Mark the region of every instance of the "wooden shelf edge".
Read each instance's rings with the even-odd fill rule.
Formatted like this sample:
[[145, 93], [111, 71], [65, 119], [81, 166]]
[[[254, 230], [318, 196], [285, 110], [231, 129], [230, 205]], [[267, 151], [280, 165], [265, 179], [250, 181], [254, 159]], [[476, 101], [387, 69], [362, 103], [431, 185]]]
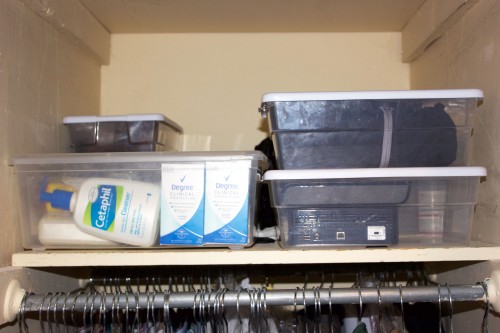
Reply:
[[86, 266], [155, 266], [178, 265], [184, 266], [203, 265], [250, 265], [273, 264], [299, 264], [354, 263], [409, 262], [460, 261], [473, 261], [500, 260], [500, 247], [465, 247], [443, 248], [415, 248], [399, 249], [377, 248], [361, 249], [343, 248], [324, 250], [286, 250], [268, 246], [258, 246], [250, 249], [240, 250], [218, 249], [170, 249], [126, 250], [85, 250], [71, 251], [67, 250], [47, 251], [28, 251], [12, 254], [12, 267], [63, 267]]

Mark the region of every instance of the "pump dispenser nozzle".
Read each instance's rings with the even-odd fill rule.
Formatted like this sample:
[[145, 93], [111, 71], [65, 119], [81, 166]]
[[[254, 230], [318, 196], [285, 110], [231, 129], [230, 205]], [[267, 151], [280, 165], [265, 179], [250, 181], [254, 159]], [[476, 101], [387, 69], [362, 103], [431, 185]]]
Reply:
[[56, 189], [51, 192], [45, 192], [47, 181], [45, 177], [41, 185], [39, 200], [43, 202], [49, 202], [52, 207], [57, 209], [70, 210], [71, 208], [71, 200], [74, 193], [70, 191]]

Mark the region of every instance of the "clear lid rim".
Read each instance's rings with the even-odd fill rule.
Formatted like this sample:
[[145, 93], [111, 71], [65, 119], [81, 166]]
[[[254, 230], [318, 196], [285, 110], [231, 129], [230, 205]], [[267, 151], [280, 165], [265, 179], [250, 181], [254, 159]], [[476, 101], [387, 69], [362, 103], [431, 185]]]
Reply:
[[474, 167], [420, 167], [398, 168], [368, 168], [336, 169], [280, 170], [271, 170], [264, 173], [263, 181], [284, 180], [301, 180], [324, 179], [342, 179], [365, 178], [416, 178], [449, 177], [460, 177], [475, 176], [480, 177], [488, 175], [486, 169], [483, 167], [472, 166]]
[[482, 99], [484, 96], [482, 90], [478, 89], [447, 89], [443, 90], [411, 90], [361, 91], [326, 92], [270, 92], [263, 95], [261, 103], [272, 102], [314, 101], [335, 100], [382, 100], [405, 99], [433, 99], [456, 98], [469, 98]]

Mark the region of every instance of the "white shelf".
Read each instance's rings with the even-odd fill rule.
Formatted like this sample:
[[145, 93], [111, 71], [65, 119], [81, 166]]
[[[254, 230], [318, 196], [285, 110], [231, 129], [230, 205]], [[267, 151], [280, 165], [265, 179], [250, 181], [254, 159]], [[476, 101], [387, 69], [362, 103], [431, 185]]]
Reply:
[[341, 248], [329, 250], [297, 250], [284, 250], [271, 243], [266, 245], [257, 245], [252, 248], [241, 250], [219, 249], [147, 249], [137, 250], [133, 249], [113, 250], [63, 250], [41, 251], [27, 251], [13, 254], [12, 261], [12, 266], [21, 267], [60, 267], [83, 266], [151, 266], [174, 265], [234, 265], [269, 264], [354, 263], [405, 262], [467, 261], [500, 260], [500, 247], [483, 246], [477, 247], [431, 248], [367, 248]]

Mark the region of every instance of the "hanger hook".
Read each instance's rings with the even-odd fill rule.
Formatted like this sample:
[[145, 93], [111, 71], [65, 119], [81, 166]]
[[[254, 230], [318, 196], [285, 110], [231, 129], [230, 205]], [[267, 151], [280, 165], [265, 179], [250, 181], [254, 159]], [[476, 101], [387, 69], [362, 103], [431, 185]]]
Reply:
[[72, 304], [71, 311], [70, 315], [72, 323], [75, 328], [79, 326], [78, 325], [75, 319], [74, 313], [75, 311], [76, 304], [78, 297], [84, 292], [80, 290], [74, 298]]
[[131, 285], [131, 281], [130, 277], [126, 277], [128, 278], [125, 278], [125, 286], [126, 292], [132, 292]]
[[94, 310], [94, 305], [96, 297], [98, 293], [96, 289], [95, 288], [93, 294], [92, 292], [93, 298], [92, 296], [92, 301], [90, 309], [90, 324], [91, 332], [94, 328], [93, 318]]
[[[48, 324], [49, 332], [52, 333], [52, 324], [50, 318], [50, 311], [52, 304], [52, 299], [58, 295], [58, 293], [51, 293], [48, 303], [46, 314], [47, 324]], [[55, 316], [55, 312], [53, 315]]]
[[67, 333], [68, 329], [67, 325], [66, 314], [67, 301], [71, 293], [70, 291], [70, 293], [66, 293], [66, 296], [63, 302], [62, 311], [62, 319], [64, 327], [64, 332]]
[[483, 317], [482, 329], [483, 333], [488, 333], [489, 331], [488, 319], [489, 315], [490, 302], [489, 297], [487, 285], [485, 282], [479, 282], [478, 284], [482, 286], [485, 295], [486, 301], [486, 306], [485, 311]]
[[[209, 289], [208, 290], [208, 294], [207, 301], [203, 303], [203, 311], [204, 321], [205, 325], [210, 324], [213, 331], [215, 332], [217, 328], [216, 313], [217, 291], [213, 297], [213, 307], [212, 304], [212, 293], [214, 293], [214, 289], [210, 288], [210, 284], [208, 284]], [[208, 306], [207, 310], [206, 308], [206, 303]]]
[[125, 323], [124, 321], [125, 327], [125, 332], [128, 333], [129, 329], [129, 295], [128, 286], [125, 291]]
[[[328, 306], [329, 314], [328, 319], [330, 332], [332, 332], [334, 331], [333, 326], [333, 317], [332, 302], [331, 295], [333, 283], [332, 281], [332, 285], [329, 286], [328, 297]], [[333, 272], [332, 275], [333, 277]]]
[[25, 318], [26, 302], [28, 297], [31, 294], [26, 291], [23, 296], [22, 300], [18, 309], [18, 317], [19, 333], [23, 333], [23, 329], [25, 333], [29, 333], [29, 329]]
[[[308, 324], [307, 309], [306, 298], [305, 287], [304, 287], [302, 288], [303, 302], [304, 318], [305, 328], [305, 332], [308, 332]], [[307, 273], [306, 275], [306, 282], [307, 280]], [[303, 285], [305, 286], [305, 284]]]
[[164, 330], [166, 333], [171, 332], [170, 313], [170, 308], [169, 310], [170, 305], [169, 303], [170, 299], [171, 289], [169, 289], [164, 291], [164, 296], [163, 313], [164, 319], [163, 317], [164, 326]]
[[443, 332], [442, 331], [442, 322], [441, 315], [442, 311], [441, 306], [441, 285], [439, 284], [437, 285], [438, 291], [438, 302], [439, 320], [439, 333]]
[[378, 306], [378, 327], [380, 332], [383, 332], [382, 326], [382, 302], [381, 297], [380, 286], [378, 283], [376, 287], [377, 288]]
[[405, 333], [406, 331], [405, 323], [404, 316], [405, 318], [404, 309], [404, 304], [403, 295], [402, 288], [403, 290], [402, 284], [399, 284], [400, 303], [401, 307], [401, 321], [403, 332], [401, 333]]
[[321, 329], [321, 302], [320, 287], [317, 287], [313, 289], [314, 293], [314, 299], [315, 313], [314, 317], [315, 319], [315, 323], [318, 328], [318, 331], [322, 330]]
[[362, 321], [363, 307], [362, 294], [360, 285], [358, 285], [358, 289], [359, 299], [359, 309], [358, 322], [360, 322]]
[[221, 310], [223, 326], [223, 332], [227, 332], [228, 328], [228, 322], [225, 313], [225, 304], [224, 304], [226, 292], [227, 292], [227, 288], [223, 288], [221, 298]]
[[267, 301], [266, 296], [267, 288], [265, 287], [262, 288], [263, 308], [263, 315], [266, 331], [267, 332], [269, 332], [269, 326], [267, 314]]
[[132, 332], [139, 331], [140, 322], [139, 317], [140, 306], [139, 297], [139, 290], [133, 293], [135, 302], [136, 304], [135, 309], [135, 313], [134, 320], [132, 324]]
[[450, 288], [447, 282], [445, 285], [446, 286], [449, 297], [450, 313], [449, 317], [450, 319], [450, 332], [453, 333], [453, 321], [452, 323], [453, 317], [453, 302], [451, 293]]
[[[118, 314], [119, 310], [119, 302], [117, 302], [117, 295], [119, 299], [119, 293], [115, 290], [113, 294], [111, 305], [111, 329], [112, 327], [111, 333], [115, 332], [115, 325], [120, 321], [116, 321], [116, 316], [118, 316], [120, 315]], [[116, 315], [115, 314], [116, 311]]]
[[[195, 323], [200, 324], [202, 323], [200, 322], [201, 318], [197, 315], [196, 309], [197, 311], [197, 300], [198, 296], [201, 292], [200, 288], [195, 291], [193, 302], [193, 316]], [[200, 303], [201, 305], [201, 300]]]
[[106, 300], [106, 292], [107, 291], [103, 290], [100, 295], [101, 297], [99, 311], [99, 324], [101, 329], [104, 330], [105, 330], [106, 324], [106, 315], [107, 311]]
[[150, 321], [150, 308], [151, 300], [150, 296], [149, 285], [146, 290], [147, 299], [146, 304], [146, 325], [149, 325]]
[[298, 330], [299, 322], [298, 318], [297, 303], [297, 293], [300, 288], [298, 287], [296, 287], [294, 294], [293, 306], [294, 306], [295, 324]]
[[86, 318], [87, 314], [88, 301], [91, 294], [89, 291], [86, 296], [85, 302], [84, 304], [82, 316], [83, 322], [83, 327], [86, 331], [87, 329], [87, 322]]
[[250, 315], [248, 325], [248, 331], [251, 332], [251, 327], [253, 324], [255, 320], [256, 314], [255, 316], [256, 310], [256, 289], [254, 288], [251, 292], [251, 294], [249, 290], [250, 304]]
[[53, 310], [53, 318], [55, 326], [56, 332], [58, 333], [60, 332], [59, 323], [57, 317], [57, 305], [59, 298], [64, 294], [61, 292], [55, 294], [55, 300]]
[[[156, 300], [156, 296], [158, 292], [155, 287], [153, 287], [154, 291], [152, 293], [151, 303], [150, 304], [151, 318], [153, 326], [154, 327], [156, 327], [157, 322], [156, 315], [156, 306], [155, 308]], [[149, 298], [148, 299], [149, 301]]]
[[42, 318], [43, 305], [45, 304], [45, 301], [48, 296], [52, 294], [49, 292], [45, 294], [42, 299], [41, 302], [39, 310], [39, 319], [41, 331], [43, 333], [45, 332], [45, 326], [43, 321]]
[[243, 333], [243, 324], [240, 311], [240, 296], [242, 288], [238, 288], [236, 299], [236, 305], [237, 319], [240, 326], [240, 333]]
[[208, 316], [211, 323], [214, 328], [214, 332], [218, 333], [217, 332], [219, 328], [218, 314], [219, 308], [218, 301], [219, 303], [219, 297], [220, 289], [217, 289], [214, 296], [213, 304], [213, 308], [212, 313], [209, 309], [208, 314]]

